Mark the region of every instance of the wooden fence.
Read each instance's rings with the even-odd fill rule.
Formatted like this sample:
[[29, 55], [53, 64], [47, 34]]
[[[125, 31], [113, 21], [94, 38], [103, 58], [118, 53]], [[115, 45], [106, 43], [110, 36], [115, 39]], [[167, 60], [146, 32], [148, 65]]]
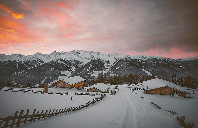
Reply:
[[45, 118], [54, 116], [59, 115], [65, 113], [75, 112], [76, 111], [89, 106], [97, 102], [102, 100], [104, 98], [105, 94], [97, 98], [95, 98], [91, 101], [87, 102], [85, 105], [81, 105], [77, 107], [73, 107], [61, 109], [54, 109], [38, 111], [35, 109], [34, 109], [32, 114], [30, 114], [30, 110], [28, 108], [25, 114], [23, 109], [20, 112], [16, 111], [14, 116], [9, 116], [5, 118], [0, 118], [0, 128], [5, 128], [9, 127], [11, 128], [15, 126], [15, 127], [19, 127], [20, 125], [25, 124], [28, 122], [31, 122], [36, 121], [41, 119], [45, 119]]
[[79, 93], [75, 92], [75, 95], [91, 95], [88, 93]]
[[[27, 93], [25, 92], [39, 93], [44, 94], [44, 92], [42, 91], [38, 91], [28, 90], [22, 89], [18, 90], [14, 90], [14, 88], [10, 88], [3, 91], [5, 91], [19, 92], [22, 92]], [[46, 94], [51, 94], [64, 95], [68, 95], [68, 92], [64, 93], [59, 93], [61, 92], [55, 93], [57, 92], [52, 93], [54, 92], [50, 92]]]
[[190, 96], [186, 96], [188, 95], [192, 95], [190, 93], [185, 91], [181, 91], [177, 89], [173, 88], [173, 92], [171, 96], [175, 96], [173, 95], [176, 94], [181, 97], [186, 98], [193, 98]]

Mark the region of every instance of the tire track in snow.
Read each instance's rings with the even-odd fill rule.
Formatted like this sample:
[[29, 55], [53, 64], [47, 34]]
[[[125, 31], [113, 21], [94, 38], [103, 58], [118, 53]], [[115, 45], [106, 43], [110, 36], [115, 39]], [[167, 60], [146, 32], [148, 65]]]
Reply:
[[126, 113], [124, 120], [123, 128], [137, 128], [137, 124], [136, 121], [137, 123], [136, 116], [136, 109], [132, 102], [131, 101], [128, 95], [130, 94], [128, 92], [126, 95], [126, 102], [127, 106]]

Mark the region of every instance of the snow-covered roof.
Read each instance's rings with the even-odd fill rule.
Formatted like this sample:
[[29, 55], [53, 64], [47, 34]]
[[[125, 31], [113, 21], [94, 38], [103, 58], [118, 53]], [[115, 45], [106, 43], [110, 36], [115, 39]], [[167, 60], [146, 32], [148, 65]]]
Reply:
[[88, 89], [93, 88], [93, 87], [98, 89], [104, 92], [109, 88], [109, 85], [102, 83], [98, 83], [96, 84], [95, 84], [87, 88]]
[[175, 84], [171, 82], [156, 78], [157, 79], [153, 79], [149, 80], [143, 82], [142, 84], [147, 90], [147, 85], [148, 87], [148, 89], [153, 89], [163, 87], [168, 86], [172, 88], [175, 88], [179, 90], [189, 92], [190, 94], [191, 90], [190, 89], [189, 91], [187, 87], [182, 87]]
[[59, 75], [58, 80], [62, 80], [71, 85], [72, 85], [79, 82], [86, 80], [85, 79], [79, 76], [70, 77], [64, 76], [60, 76]]

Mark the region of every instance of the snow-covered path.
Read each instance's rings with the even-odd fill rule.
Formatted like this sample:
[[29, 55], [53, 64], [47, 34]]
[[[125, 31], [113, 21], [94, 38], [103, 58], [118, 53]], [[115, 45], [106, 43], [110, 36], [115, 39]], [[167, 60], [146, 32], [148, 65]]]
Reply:
[[27, 128], [41, 128], [45, 127], [50, 128], [160, 128], [175, 128], [179, 127], [179, 125], [174, 117], [167, 113], [162, 110], [158, 110], [151, 105], [150, 102], [145, 99], [141, 99], [137, 94], [133, 93], [127, 88], [124, 86], [119, 86], [120, 90], [118, 94], [114, 95], [108, 95], [104, 100], [89, 107], [73, 113], [69, 114], [65, 114], [39, 121], [38, 121], [21, 126]]
[[136, 109], [133, 103], [133, 101], [132, 103], [129, 97], [129, 92], [128, 92], [124, 95], [126, 95], [126, 99], [125, 97], [127, 103], [126, 116], [125, 114], [124, 124], [123, 128], [137, 128], [136, 121]]
[[158, 109], [154, 108], [151, 104], [149, 100], [143, 99], [142, 100], [141, 96], [135, 93], [133, 93], [126, 88], [122, 88], [120, 93], [121, 93], [126, 96], [125, 100], [127, 103], [126, 117], [124, 120], [124, 124], [123, 128], [163, 128], [167, 128], [167, 127], [171, 128], [175, 128], [180, 127], [175, 118], [168, 113]]

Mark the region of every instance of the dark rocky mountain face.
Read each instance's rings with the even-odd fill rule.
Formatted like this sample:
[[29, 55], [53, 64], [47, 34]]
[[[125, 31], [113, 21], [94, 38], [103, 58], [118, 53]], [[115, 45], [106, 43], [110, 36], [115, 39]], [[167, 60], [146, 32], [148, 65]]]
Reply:
[[143, 64], [144, 68], [145, 69], [151, 73], [159, 77], [167, 80], [171, 80], [173, 74], [177, 74], [178, 79], [180, 77], [182, 77], [191, 76], [197, 79], [198, 79], [198, 59], [194, 60], [172, 60], [166, 59], [162, 60], [154, 59], [149, 59], [148, 61]]
[[104, 62], [98, 59], [96, 60], [92, 60], [86, 64], [82, 66], [76, 67], [76, 70], [72, 72], [72, 76], [81, 76], [86, 78], [90, 78], [91, 77], [91, 73], [93, 73], [93, 71], [101, 71], [105, 70]]
[[126, 58], [118, 60], [118, 62], [114, 65], [112, 66], [110, 72], [112, 72], [112, 73], [117, 75], [122, 76], [129, 74], [137, 74], [146, 75], [146, 73], [142, 70], [142, 66], [140, 62], [139, 64], [136, 60], [131, 59], [127, 59]]
[[[105, 55], [101, 53], [90, 52], [84, 51], [74, 51], [67, 53], [66, 57], [71, 56], [70, 58], [75, 58], [71, 59], [64, 58], [64, 54], [65, 53], [56, 53], [55, 58], [48, 61], [45, 61], [45, 56], [47, 56], [46, 58], [50, 58], [52, 55], [49, 56], [41, 54], [38, 58], [34, 56], [34, 59], [25, 59], [19, 60], [21, 59], [14, 60], [4, 59], [8, 56], [4, 55], [0, 55], [0, 82], [5, 82], [9, 81], [16, 84], [20, 85], [24, 85], [30, 82], [32, 85], [44, 83], [49, 83], [55, 80], [60, 76], [62, 71], [66, 71], [70, 72], [70, 76], [81, 76], [85, 78], [91, 78], [93, 79], [99, 75], [102, 74], [107, 77], [110, 77], [115, 75], [122, 76], [129, 74], [136, 74], [147, 75], [147, 72], [145, 70], [158, 77], [168, 80], [171, 80], [173, 74], [177, 74], [177, 77], [191, 76], [198, 79], [198, 59], [183, 60], [179, 59], [174, 59], [159, 57], [148, 57], [144, 56], [140, 57], [113, 55]], [[76, 59], [76, 56], [81, 59]], [[18, 57], [24, 57], [22, 55]], [[60, 58], [59, 56], [63, 56]]]

